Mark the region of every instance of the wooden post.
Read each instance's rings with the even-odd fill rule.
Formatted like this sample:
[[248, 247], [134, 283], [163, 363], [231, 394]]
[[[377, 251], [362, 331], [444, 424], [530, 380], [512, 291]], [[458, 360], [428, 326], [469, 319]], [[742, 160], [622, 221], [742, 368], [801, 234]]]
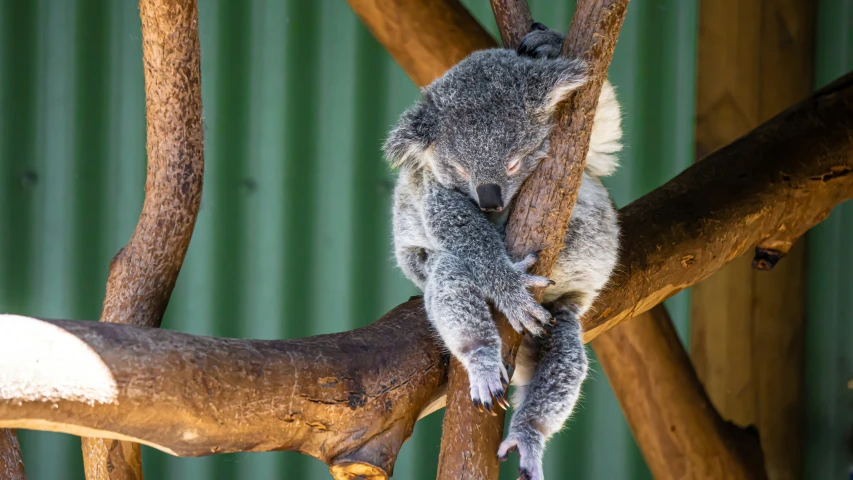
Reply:
[[592, 345], [622, 408], [632, 432], [655, 479], [661, 480], [678, 479], [713, 480], [722, 479], [749, 480], [766, 478], [761, 451], [756, 437], [733, 425], [726, 423], [710, 403], [695, 373], [664, 306], [659, 305], [654, 308], [596, 338]]
[[[200, 51], [196, 0], [140, 0], [146, 103], [148, 164], [144, 203], [138, 223], [129, 243], [118, 252], [111, 262], [100, 321], [154, 327], [159, 327], [187, 251], [200, 205], [203, 175], [203, 144], [200, 69]], [[82, 445], [87, 480], [113, 479], [141, 480], [142, 476], [140, 444], [104, 439], [83, 437]]]
[[[792, 238], [772, 246], [788, 254], [771, 272], [753, 270], [752, 252], [743, 255], [712, 277], [696, 286], [692, 290], [691, 354], [698, 373], [712, 401], [723, 417], [741, 426], [754, 425], [759, 431], [770, 479], [796, 479], [802, 477], [802, 412], [805, 248], [802, 241], [791, 249]], [[812, 84], [814, 2], [810, 0], [789, 0], [774, 2], [755, 0], [725, 0], [701, 3], [699, 18], [699, 44], [696, 125], [697, 159], [725, 145], [809, 94]]]

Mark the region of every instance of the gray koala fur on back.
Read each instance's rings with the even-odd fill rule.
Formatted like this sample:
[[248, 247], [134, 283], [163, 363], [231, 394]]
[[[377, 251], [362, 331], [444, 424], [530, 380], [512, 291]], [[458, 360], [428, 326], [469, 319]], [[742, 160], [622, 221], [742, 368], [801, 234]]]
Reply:
[[[400, 169], [394, 194], [393, 225], [395, 255], [404, 274], [423, 290], [427, 316], [450, 352], [462, 363], [468, 373], [472, 402], [490, 412], [496, 403], [504, 405], [509, 376], [501, 358], [501, 341], [487, 304], [491, 301], [519, 332], [527, 331], [512, 379], [514, 412], [508, 434], [497, 453], [502, 457], [515, 450], [519, 452], [522, 477], [541, 480], [543, 450], [548, 438], [561, 429], [576, 404], [588, 366], [579, 320], [609, 279], [617, 258], [619, 230], [615, 207], [599, 178], [615, 172], [622, 133], [619, 106], [612, 86], [606, 81], [599, 98], [584, 174], [561, 253], [549, 279], [526, 273], [536, 260], [535, 253], [513, 262], [504, 247], [504, 226], [519, 188], [547, 153], [557, 105], [586, 80], [584, 63], [558, 56], [564, 39], [558, 32], [538, 28], [526, 36], [518, 50], [494, 49], [475, 52], [423, 89], [423, 97], [402, 115], [385, 142], [384, 152], [391, 165]], [[535, 301], [528, 287], [546, 287], [544, 307]]]

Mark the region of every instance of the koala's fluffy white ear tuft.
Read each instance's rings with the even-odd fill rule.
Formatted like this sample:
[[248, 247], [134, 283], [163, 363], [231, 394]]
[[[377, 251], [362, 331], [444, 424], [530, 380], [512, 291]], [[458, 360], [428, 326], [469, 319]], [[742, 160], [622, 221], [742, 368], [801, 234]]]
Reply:
[[540, 107], [542, 112], [547, 115], [553, 115], [558, 104], [564, 100], [570, 93], [580, 87], [587, 81], [586, 70], [586, 64], [581, 60], [571, 60], [561, 57], [546, 61], [542, 67], [544, 70], [541, 77], [544, 82], [546, 91]]
[[429, 161], [429, 153], [435, 138], [438, 116], [437, 110], [428, 92], [422, 100], [404, 112], [396, 125], [389, 134], [383, 146], [384, 156], [392, 168], [406, 167], [415, 169], [423, 167]]

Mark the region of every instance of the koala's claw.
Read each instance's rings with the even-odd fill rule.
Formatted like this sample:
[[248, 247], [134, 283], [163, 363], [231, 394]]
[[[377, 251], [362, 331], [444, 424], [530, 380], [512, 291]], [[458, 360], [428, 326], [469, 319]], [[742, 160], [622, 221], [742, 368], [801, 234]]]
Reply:
[[518, 451], [519, 455], [519, 479], [528, 480], [544, 480], [544, 475], [542, 466], [543, 440], [541, 433], [531, 430], [526, 429], [519, 431], [511, 427], [510, 433], [507, 437], [501, 444], [498, 451], [498, 460], [505, 461], [512, 452]]
[[496, 402], [498, 406], [505, 410], [509, 407], [509, 403], [505, 396], [504, 392], [496, 392], [495, 397]]
[[540, 305], [528, 294], [527, 298], [521, 301], [521, 305], [509, 308], [504, 311], [511, 325], [517, 332], [522, 333], [526, 331], [533, 335], [538, 336], [545, 333], [544, 325], [551, 323], [553, 319], [551, 315], [545, 308]]
[[539, 252], [529, 254], [522, 260], [514, 264], [513, 268], [522, 274], [522, 283], [527, 287], [537, 287], [544, 288], [557, 283], [545, 277], [525, 274], [539, 259]]
[[[509, 455], [517, 451], [517, 445], [513, 444], [514, 445], [508, 446], [504, 451], [503, 448], [503, 443], [498, 453], [498, 458], [500, 462], [504, 462], [508, 460]], [[504, 453], [501, 453], [502, 449]]]
[[515, 264], [514, 267], [517, 270], [521, 272], [527, 272], [538, 260], [539, 256], [539, 252], [529, 254], [523, 259]]
[[505, 409], [508, 404], [506, 396], [509, 379], [505, 369], [500, 361], [495, 368], [487, 365], [477, 363], [469, 366], [468, 376], [469, 374], [470, 393], [473, 404], [480, 412], [487, 413], [493, 416], [497, 415], [495, 408], [497, 406]]

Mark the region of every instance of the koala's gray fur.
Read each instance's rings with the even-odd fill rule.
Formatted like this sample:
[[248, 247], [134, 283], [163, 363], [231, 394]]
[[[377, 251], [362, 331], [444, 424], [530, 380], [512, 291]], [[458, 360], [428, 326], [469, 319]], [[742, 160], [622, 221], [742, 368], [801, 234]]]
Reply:
[[[533, 254], [515, 263], [508, 257], [503, 241], [503, 228], [517, 191], [548, 150], [548, 139], [554, 125], [553, 114], [558, 103], [585, 81], [584, 63], [559, 57], [563, 36], [543, 28], [529, 33], [518, 50], [494, 49], [475, 52], [424, 89], [422, 99], [403, 114], [383, 146], [387, 160], [401, 171], [394, 194], [393, 223], [395, 254], [403, 273], [424, 291], [425, 306], [429, 319], [452, 354], [464, 365], [469, 376], [471, 401], [491, 412], [494, 402], [504, 405], [509, 377], [501, 359], [501, 341], [486, 303], [491, 300], [518, 331], [527, 331], [512, 379], [514, 412], [509, 432], [498, 453], [502, 458], [515, 449], [520, 453], [522, 477], [542, 480], [541, 459], [547, 439], [562, 427], [574, 408], [588, 367], [579, 320], [608, 280], [616, 263], [619, 233], [615, 208], [598, 177], [612, 174], [618, 163], [614, 154], [621, 150], [620, 110], [612, 87], [605, 81], [596, 112], [586, 167], [565, 240], [550, 280], [525, 273], [537, 258]], [[545, 287], [545, 308], [537, 303], [527, 289], [532, 286]], [[514, 172], [507, 169], [518, 159]]]

